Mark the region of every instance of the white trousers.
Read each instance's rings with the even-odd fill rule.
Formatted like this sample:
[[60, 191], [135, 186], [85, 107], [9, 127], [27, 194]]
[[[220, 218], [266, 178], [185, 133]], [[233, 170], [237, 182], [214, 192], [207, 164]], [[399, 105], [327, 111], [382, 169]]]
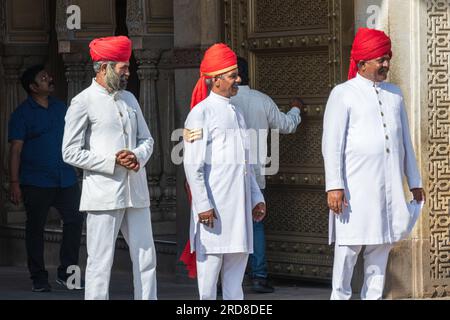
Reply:
[[[384, 287], [386, 269], [389, 253], [393, 246], [392, 244], [383, 244], [381, 245], [367, 245], [363, 254], [364, 260], [364, 282], [361, 294], [361, 300], [381, 300]], [[351, 283], [354, 267], [357, 261], [358, 256], [363, 246], [341, 246], [336, 244], [335, 248], [333, 270], [332, 289], [331, 300], [347, 300], [351, 298], [352, 294]]]
[[128, 208], [117, 210], [88, 212], [87, 219], [87, 251], [88, 255], [85, 280], [85, 300], [105, 300], [109, 299], [109, 289], [111, 272], [114, 256], [116, 240], [120, 229], [128, 245], [132, 263], [134, 287], [134, 299], [139, 300], [156, 300], [156, 256], [153, 239], [150, 212], [149, 208]]
[[197, 275], [200, 300], [217, 300], [217, 285], [219, 274], [221, 274], [222, 294], [224, 300], [242, 300], [244, 299], [242, 284], [249, 254], [245, 253], [213, 254], [199, 254], [197, 251]]

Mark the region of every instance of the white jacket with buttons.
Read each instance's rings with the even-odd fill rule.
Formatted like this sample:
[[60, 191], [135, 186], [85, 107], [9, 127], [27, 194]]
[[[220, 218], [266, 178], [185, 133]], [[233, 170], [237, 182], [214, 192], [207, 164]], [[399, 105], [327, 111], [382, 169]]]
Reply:
[[[83, 185], [79, 211], [99, 211], [120, 209], [130, 207], [138, 208], [149, 207], [150, 201], [145, 166], [153, 151], [153, 139], [150, 133], [137, 100], [132, 93], [123, 90], [111, 95], [107, 90], [94, 80], [90, 86], [72, 99], [65, 118], [65, 126], [62, 150], [63, 160], [70, 165], [83, 169]], [[127, 148], [135, 154], [140, 164], [140, 170], [136, 173], [116, 164], [115, 159], [116, 152]]]
[[[184, 143], [184, 168], [192, 196], [192, 211], [190, 229], [190, 238], [191, 250], [206, 254], [253, 253], [253, 230], [252, 209], [259, 203], [265, 203], [264, 198], [257, 184], [252, 166], [249, 162], [249, 152], [250, 144], [244, 118], [237, 108], [230, 103], [230, 99], [211, 92], [209, 96], [190, 111], [185, 123], [185, 128], [190, 131], [200, 132], [193, 141]], [[198, 214], [213, 209], [217, 215], [212, 229], [198, 222]]]

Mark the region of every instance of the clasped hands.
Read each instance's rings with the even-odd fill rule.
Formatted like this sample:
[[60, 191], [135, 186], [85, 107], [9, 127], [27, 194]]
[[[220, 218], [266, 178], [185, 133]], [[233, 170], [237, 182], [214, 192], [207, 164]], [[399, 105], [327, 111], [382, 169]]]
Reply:
[[[217, 219], [217, 215], [215, 213], [214, 209], [210, 209], [210, 210], [198, 214], [199, 222], [206, 225], [208, 227], [213, 228], [214, 226], [214, 219]], [[260, 202], [262, 203], [259, 203], [253, 208], [252, 213], [253, 219], [255, 222], [259, 222], [263, 220], [265, 218], [266, 214], [266, 208], [265, 203]]]
[[[340, 189], [341, 190], [332, 190], [327, 192], [327, 200], [329, 209], [333, 211], [334, 214], [339, 215], [343, 213], [344, 207], [348, 207], [348, 202], [346, 197], [344, 193], [344, 190]], [[421, 202], [426, 200], [425, 193], [423, 188], [413, 188], [411, 190], [413, 197], [417, 202]]]
[[128, 150], [122, 150], [116, 153], [116, 164], [117, 164], [124, 167], [129, 170], [136, 172], [140, 169], [140, 165], [135, 154], [132, 152]]

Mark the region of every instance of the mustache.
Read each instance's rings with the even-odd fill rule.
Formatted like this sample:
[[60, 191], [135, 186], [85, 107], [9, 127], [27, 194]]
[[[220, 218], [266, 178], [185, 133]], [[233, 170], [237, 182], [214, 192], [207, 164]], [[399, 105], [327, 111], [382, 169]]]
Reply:
[[121, 75], [119, 78], [121, 82], [126, 83], [128, 82], [128, 79], [126, 75]]

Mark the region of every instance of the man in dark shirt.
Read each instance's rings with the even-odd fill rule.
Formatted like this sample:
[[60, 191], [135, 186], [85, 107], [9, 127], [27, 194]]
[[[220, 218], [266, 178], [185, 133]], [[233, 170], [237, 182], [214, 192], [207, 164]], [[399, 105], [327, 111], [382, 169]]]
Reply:
[[[22, 76], [21, 80], [23, 87], [28, 92], [28, 98], [12, 113], [9, 124], [10, 161], [10, 193], [11, 201], [17, 205], [23, 199], [27, 215], [26, 228], [26, 238], [27, 262], [33, 285], [32, 290], [37, 292], [50, 291], [50, 287], [44, 261], [44, 242], [43, 235], [49, 208], [54, 206], [59, 212], [63, 221], [63, 238], [60, 250], [60, 264], [58, 268], [57, 283], [67, 286], [67, 267], [78, 264], [79, 251], [83, 220], [83, 216], [79, 211], [80, 192], [75, 169], [63, 162], [61, 152], [64, 127], [64, 119], [67, 108], [64, 103], [50, 96], [54, 89], [54, 82], [42, 65], [35, 65], [26, 70]], [[76, 287], [70, 286], [74, 289], [81, 289], [82, 285]]]

